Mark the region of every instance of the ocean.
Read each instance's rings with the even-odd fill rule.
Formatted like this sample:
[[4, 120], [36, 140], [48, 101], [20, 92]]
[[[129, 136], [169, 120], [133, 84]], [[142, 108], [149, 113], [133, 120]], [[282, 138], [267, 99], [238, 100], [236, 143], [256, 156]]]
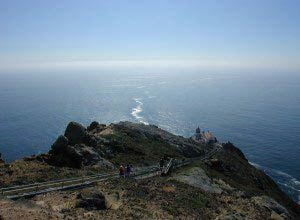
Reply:
[[197, 125], [203, 129], [212, 131], [220, 141], [231, 141], [243, 151], [252, 164], [266, 171], [295, 202], [300, 200], [300, 146], [298, 142], [300, 135], [300, 73], [206, 73], [195, 71], [182, 70], [175, 73], [158, 72], [121, 72], [117, 71], [90, 71], [34, 73], [0, 73], [0, 151], [8, 162], [29, 155], [47, 152], [58, 135], [64, 132], [66, 126], [69, 121], [77, 121], [85, 125], [95, 120], [104, 123], [109, 123], [121, 121], [130, 121], [156, 125], [171, 132], [188, 137], [193, 134]]

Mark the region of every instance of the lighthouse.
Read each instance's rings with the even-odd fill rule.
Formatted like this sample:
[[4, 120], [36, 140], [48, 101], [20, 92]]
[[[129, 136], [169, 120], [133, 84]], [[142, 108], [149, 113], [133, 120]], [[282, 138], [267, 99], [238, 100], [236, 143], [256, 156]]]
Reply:
[[196, 138], [194, 139], [198, 141], [201, 140], [202, 137], [201, 130], [199, 127], [199, 125], [196, 129], [196, 132], [194, 136]]

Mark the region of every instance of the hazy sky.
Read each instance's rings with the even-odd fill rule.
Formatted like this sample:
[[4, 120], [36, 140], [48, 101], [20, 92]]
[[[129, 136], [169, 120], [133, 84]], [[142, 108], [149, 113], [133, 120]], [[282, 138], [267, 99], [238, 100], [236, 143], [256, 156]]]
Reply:
[[33, 0], [0, 0], [0, 69], [49, 68], [71, 68], [113, 66], [154, 66], [191, 66], [221, 68], [264, 68], [300, 70], [300, 0], [169, 0]]

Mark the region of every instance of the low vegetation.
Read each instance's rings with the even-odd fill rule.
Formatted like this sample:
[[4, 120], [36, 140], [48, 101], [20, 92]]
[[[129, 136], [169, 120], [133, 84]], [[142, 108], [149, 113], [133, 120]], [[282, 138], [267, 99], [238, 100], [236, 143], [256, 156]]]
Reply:
[[[199, 161], [172, 171], [170, 175], [164, 177], [158, 176], [146, 179], [120, 178], [103, 181], [92, 187], [75, 191], [53, 192], [36, 196], [28, 200], [14, 202], [0, 197], [0, 219], [124, 219], [205, 219], [223, 220], [227, 219], [284, 220], [298, 220], [300, 215], [300, 207], [283, 193], [272, 179], [263, 172], [250, 165], [242, 152], [231, 143], [226, 143], [218, 153], [203, 161]], [[155, 164], [163, 157], [182, 158], [197, 157], [210, 151], [215, 145], [201, 144], [189, 138], [174, 135], [157, 127], [127, 122], [122, 122], [108, 126], [94, 122], [87, 128], [75, 122], [71, 122], [66, 130], [65, 134], [60, 136], [54, 144], [48, 154], [39, 155], [0, 165], [1, 187], [95, 174], [110, 171], [117, 171], [120, 164], [132, 164], [136, 167]], [[76, 158], [76, 163], [69, 159]]]

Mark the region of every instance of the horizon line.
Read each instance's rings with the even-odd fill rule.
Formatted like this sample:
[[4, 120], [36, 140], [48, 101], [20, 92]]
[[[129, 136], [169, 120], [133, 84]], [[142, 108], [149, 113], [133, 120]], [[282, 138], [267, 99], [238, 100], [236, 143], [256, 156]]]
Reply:
[[159, 68], [167, 69], [182, 68], [222, 70], [222, 69], [235, 70], [255, 70], [259, 69], [264, 70], [277, 70], [300, 71], [300, 64], [276, 62], [268, 60], [246, 62], [243, 60], [222, 60], [214, 59], [201, 58], [197, 59], [95, 59], [48, 61], [23, 61], [0, 63], [0, 71], [42, 70], [90, 70], [98, 70], [110, 68], [140, 68], [161, 69]]

